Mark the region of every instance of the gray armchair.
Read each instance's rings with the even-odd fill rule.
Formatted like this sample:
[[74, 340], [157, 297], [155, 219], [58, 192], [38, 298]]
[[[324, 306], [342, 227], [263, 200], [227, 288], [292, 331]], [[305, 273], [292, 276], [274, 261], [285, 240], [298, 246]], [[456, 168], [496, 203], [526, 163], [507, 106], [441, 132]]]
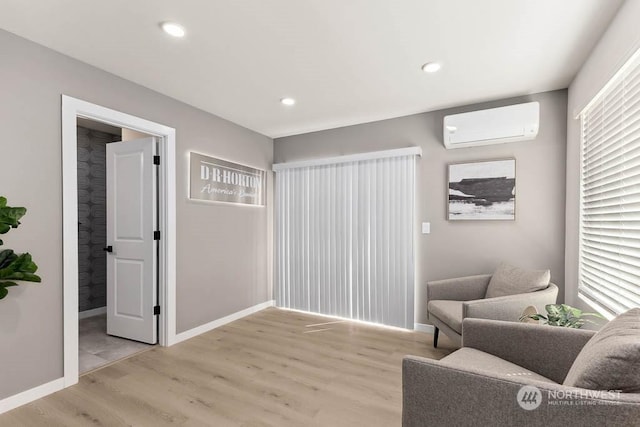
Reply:
[[[615, 426], [638, 426], [640, 421], [640, 395], [637, 382], [640, 378], [640, 371], [635, 369], [638, 358], [638, 325], [637, 320], [625, 331], [612, 331], [608, 333], [610, 341], [590, 340], [596, 332], [577, 329], [479, 319], [465, 319], [463, 323], [464, 335], [462, 348], [438, 361], [415, 356], [406, 356], [403, 361], [403, 427], [460, 426], [575, 426], [582, 425]], [[574, 382], [576, 365], [605, 383], [588, 389], [566, 384]], [[606, 357], [586, 350], [591, 344], [602, 345], [612, 363], [606, 365]], [[635, 385], [629, 392], [616, 393], [608, 390], [624, 390], [624, 383]], [[622, 346], [614, 345], [625, 340]]]
[[465, 318], [478, 318], [509, 321], [518, 321], [524, 309], [529, 306], [535, 306], [539, 312], [544, 312], [544, 305], [556, 303], [558, 289], [555, 284], [549, 282], [547, 287], [537, 291], [489, 298], [485, 298], [492, 275], [487, 274], [427, 282], [427, 300], [428, 320], [435, 326], [434, 341], [434, 347], [437, 347], [439, 331], [442, 330], [457, 346], [461, 346], [462, 336], [462, 323]]

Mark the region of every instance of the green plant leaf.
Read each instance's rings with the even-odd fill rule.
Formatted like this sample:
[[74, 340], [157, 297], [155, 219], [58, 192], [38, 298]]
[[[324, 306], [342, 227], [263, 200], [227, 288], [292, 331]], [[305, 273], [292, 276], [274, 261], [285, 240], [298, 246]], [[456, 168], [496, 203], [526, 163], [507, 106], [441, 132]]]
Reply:
[[8, 232], [11, 228], [17, 228], [20, 224], [20, 220], [27, 212], [26, 208], [22, 207], [13, 207], [7, 206], [7, 200], [4, 196], [0, 200], [0, 234], [4, 234]]
[[1, 266], [0, 271], [0, 279], [7, 280], [18, 280], [34, 282], [40, 282], [41, 278], [34, 274], [37, 270], [37, 265], [33, 262], [30, 254], [28, 253], [19, 255], [11, 254], [4, 263], [0, 263]]
[[[18, 286], [16, 281], [41, 282], [41, 278], [35, 274], [38, 268], [29, 253], [17, 254], [11, 249], [0, 250], [0, 300], [7, 296], [8, 292], [7, 287]], [[5, 234], [13, 228], [17, 228], [20, 224], [20, 219], [26, 214], [27, 209], [23, 207], [8, 207], [6, 197], [0, 196], [0, 234]], [[4, 243], [0, 240], [0, 246]]]
[[548, 312], [550, 316], [559, 317], [561, 314], [560, 308], [558, 305], [554, 304], [549, 304], [545, 306], [546, 311]]
[[584, 313], [580, 309], [564, 304], [549, 304], [544, 307], [548, 313], [548, 319], [547, 324], [553, 326], [557, 326], [580, 329], [586, 323], [596, 323], [585, 318], [590, 316], [598, 318], [603, 318], [602, 316], [596, 313]]
[[5, 287], [9, 287], [18, 286], [18, 284], [14, 282], [6, 281], [2, 281], [4, 282], [0, 282], [0, 286]]
[[17, 255], [15, 255], [13, 250], [7, 249], [0, 251], [0, 269], [3, 268], [10, 263], [13, 259], [17, 258]]
[[565, 304], [561, 304], [561, 311], [565, 312], [568, 315], [576, 317], [580, 317], [582, 314], [582, 310], [579, 309]]
[[562, 317], [558, 315], [556, 315], [548, 314], [548, 323], [554, 325], [558, 325], [562, 323]]
[[40, 283], [42, 278], [37, 275], [32, 273], [23, 273], [23, 276], [20, 280], [32, 282]]
[[[19, 219], [23, 217], [26, 213], [26, 208], [20, 207], [16, 208], [8, 207], [2, 207], [0, 210], [0, 224], [3, 224], [3, 226], [0, 230], [0, 234], [3, 234], [9, 231], [10, 228], [17, 228], [20, 224]], [[9, 228], [6, 227], [9, 226]]]
[[2, 282], [0, 282], [0, 299], [2, 299], [7, 296], [8, 292], [8, 287], [18, 286], [18, 284], [14, 282], [6, 281]]

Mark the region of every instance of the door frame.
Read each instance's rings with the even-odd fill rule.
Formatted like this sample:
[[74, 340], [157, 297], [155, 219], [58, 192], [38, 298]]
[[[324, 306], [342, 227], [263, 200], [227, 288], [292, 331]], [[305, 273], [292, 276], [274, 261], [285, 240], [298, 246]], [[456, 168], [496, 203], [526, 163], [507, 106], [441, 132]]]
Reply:
[[159, 301], [161, 312], [159, 320], [158, 341], [161, 346], [169, 346], [176, 342], [176, 138], [176, 129], [62, 94], [62, 173], [63, 195], [63, 286], [64, 386], [67, 387], [77, 383], [79, 375], [79, 358], [78, 354], [79, 336], [79, 318], [78, 305], [79, 295], [78, 272], [78, 235], [77, 222], [78, 218], [77, 171], [77, 116], [119, 127], [124, 127], [158, 137], [159, 143], [158, 153], [161, 157], [159, 172], [159, 225], [162, 235], [158, 260], [160, 264], [159, 285]]

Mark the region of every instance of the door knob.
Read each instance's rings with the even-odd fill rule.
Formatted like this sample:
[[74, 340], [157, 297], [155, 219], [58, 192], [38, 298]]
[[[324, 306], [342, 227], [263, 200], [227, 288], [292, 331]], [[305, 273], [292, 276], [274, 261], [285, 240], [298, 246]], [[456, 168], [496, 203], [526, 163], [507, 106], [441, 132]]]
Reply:
[[108, 246], [102, 249], [105, 251], [108, 252], [112, 253], [110, 252], [113, 252], [113, 248], [112, 246]]

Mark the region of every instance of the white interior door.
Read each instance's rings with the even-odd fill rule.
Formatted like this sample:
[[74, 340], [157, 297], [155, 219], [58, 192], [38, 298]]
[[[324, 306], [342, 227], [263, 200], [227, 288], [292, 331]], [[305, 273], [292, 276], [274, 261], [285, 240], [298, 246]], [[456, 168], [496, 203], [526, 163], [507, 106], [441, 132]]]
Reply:
[[153, 137], [137, 140], [107, 144], [107, 246], [107, 334], [152, 344], [157, 343], [157, 325], [154, 307], [157, 300], [156, 275], [156, 246], [154, 238], [156, 223], [157, 197], [155, 171], [153, 159], [156, 144]]

